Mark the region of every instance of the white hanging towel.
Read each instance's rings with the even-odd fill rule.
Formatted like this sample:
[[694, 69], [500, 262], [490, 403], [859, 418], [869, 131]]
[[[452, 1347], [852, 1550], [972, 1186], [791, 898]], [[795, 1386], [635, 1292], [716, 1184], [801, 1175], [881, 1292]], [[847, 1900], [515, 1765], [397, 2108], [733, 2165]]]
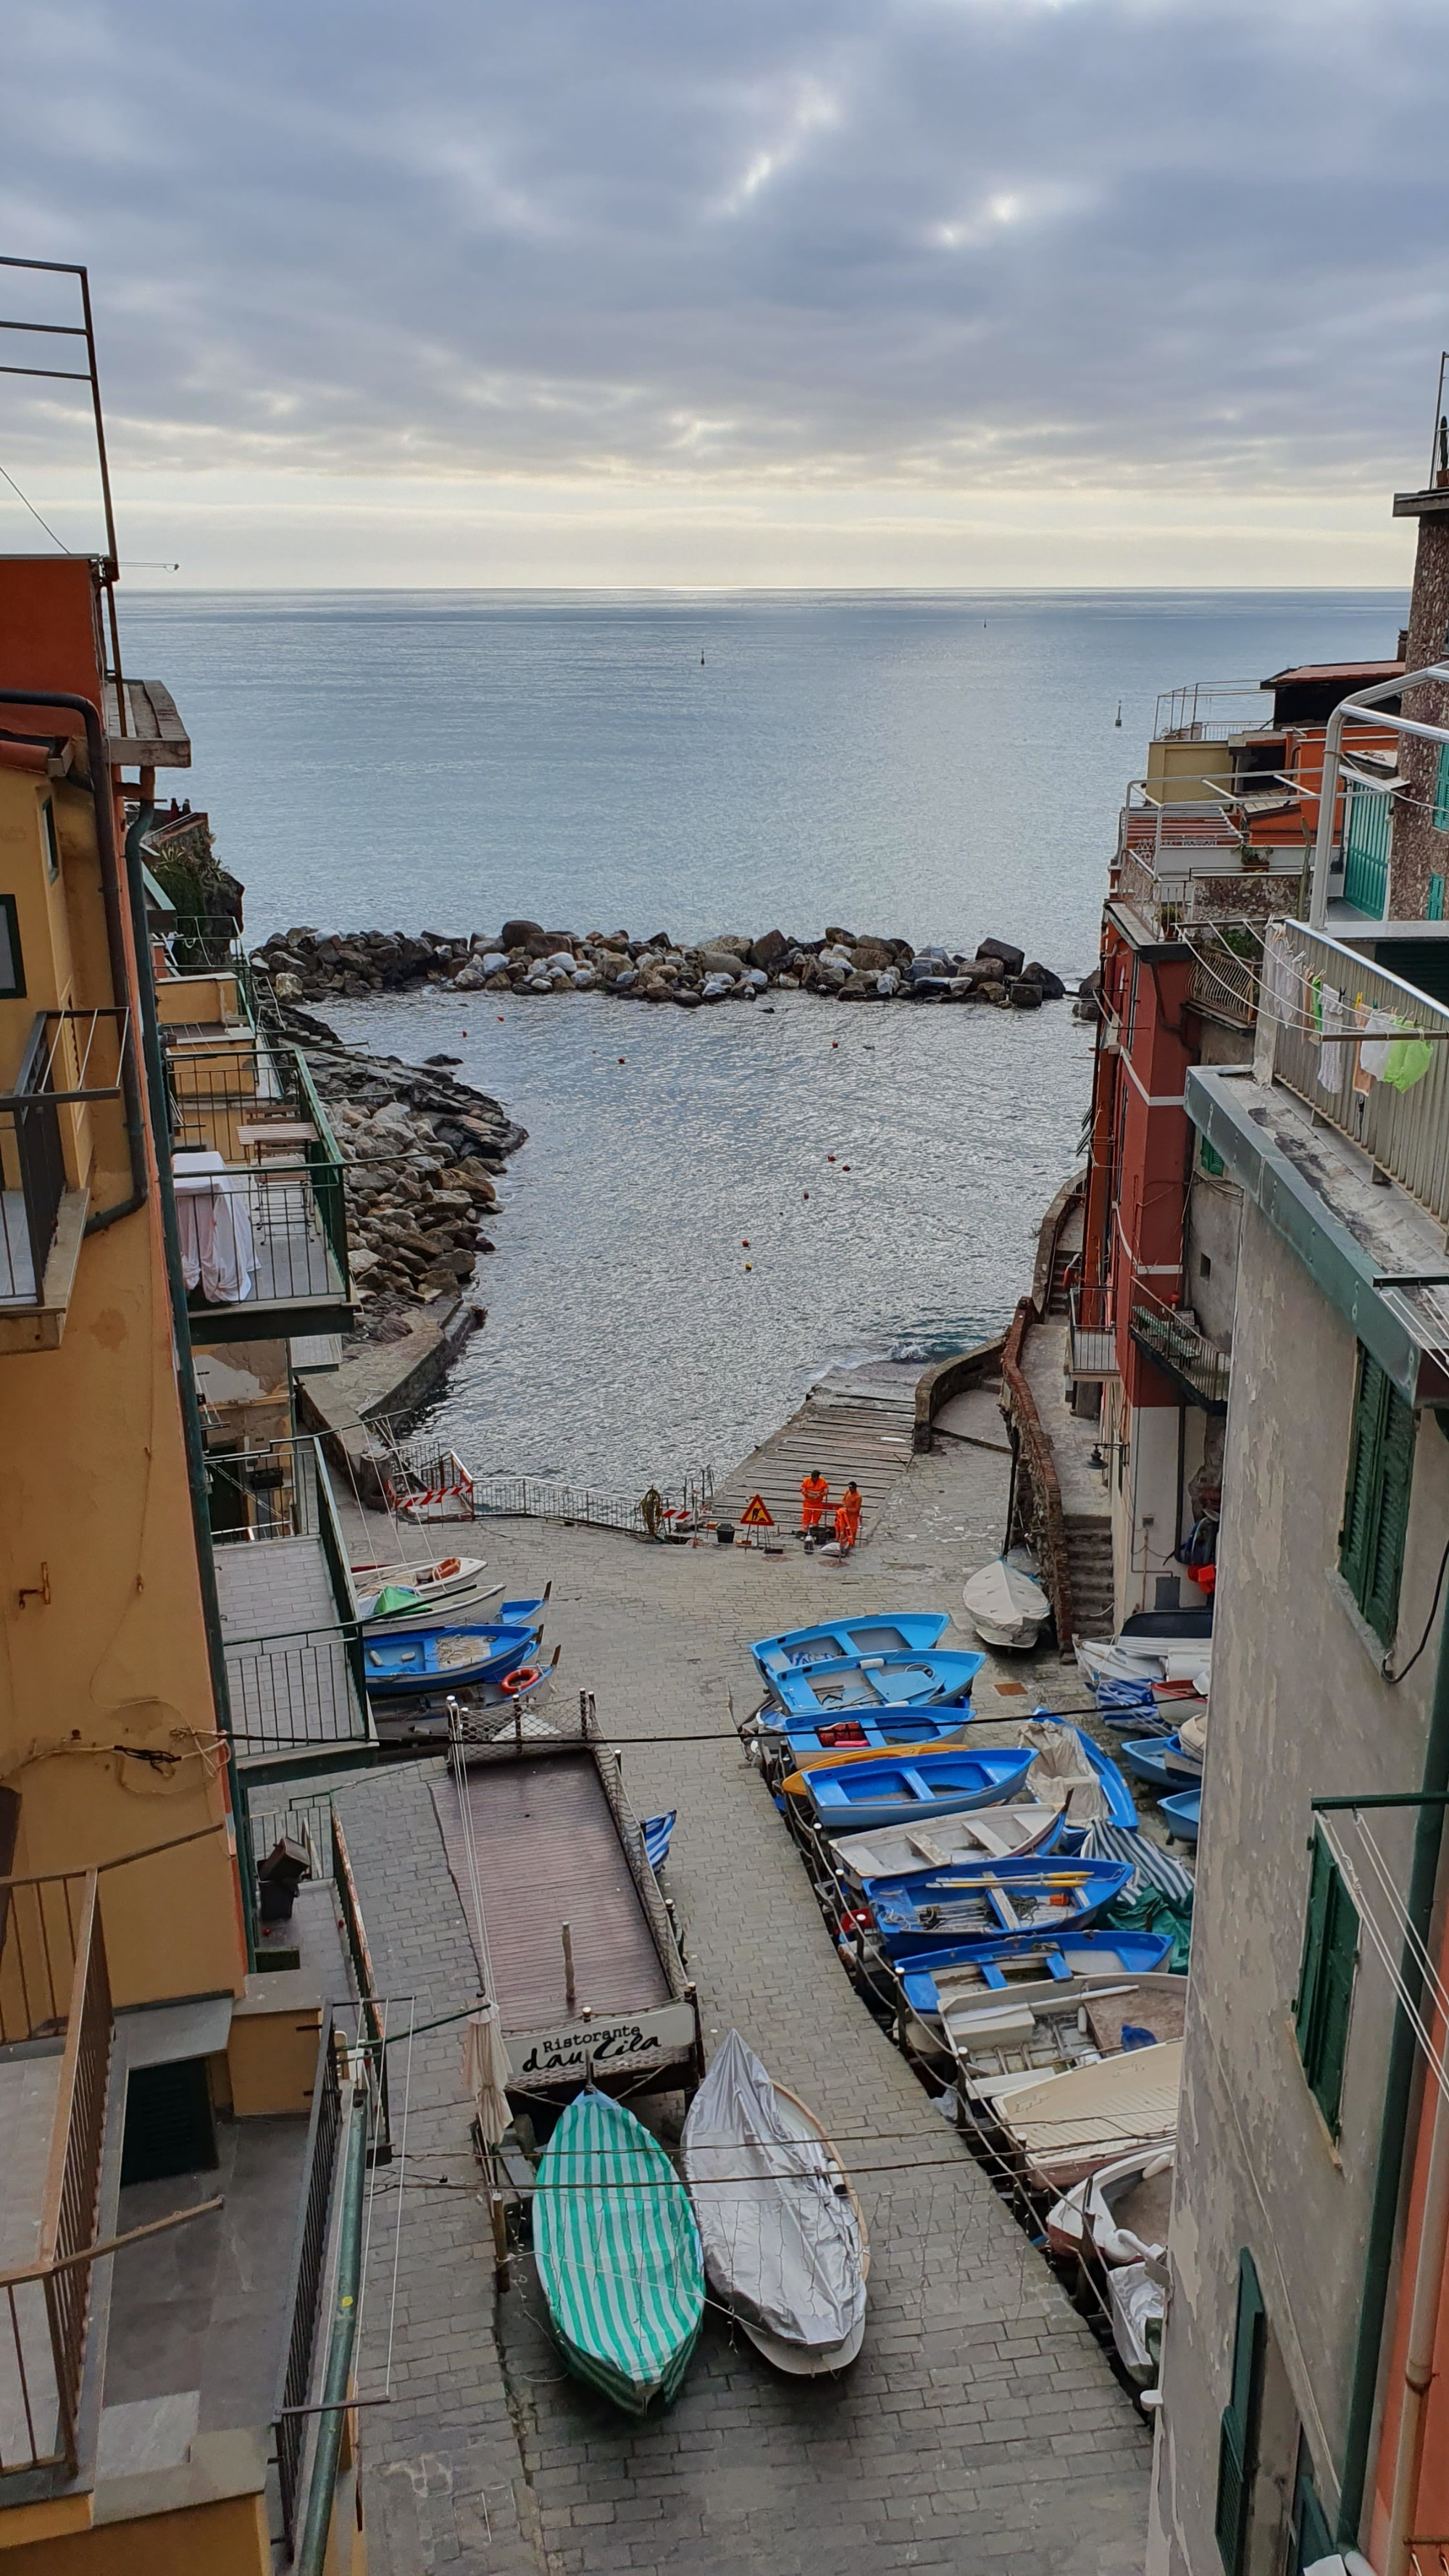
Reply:
[[511, 2124], [512, 2114], [505, 2091], [513, 2071], [495, 2004], [469, 2017], [464, 2026], [463, 2071], [465, 2088], [474, 2105], [482, 2136], [490, 2145], [499, 2143]]
[[1333, 986], [1323, 984], [1319, 994], [1322, 1041], [1319, 1053], [1318, 1081], [1320, 1089], [1329, 1093], [1337, 1092], [1351, 1066], [1354, 1049], [1343, 1041], [1347, 1033], [1356, 1031], [1356, 1021], [1353, 1009]]
[[1400, 1025], [1392, 1013], [1379, 1009], [1370, 1009], [1359, 1051], [1360, 1062], [1364, 1071], [1375, 1079], [1382, 1080], [1387, 1066], [1391, 1043]]

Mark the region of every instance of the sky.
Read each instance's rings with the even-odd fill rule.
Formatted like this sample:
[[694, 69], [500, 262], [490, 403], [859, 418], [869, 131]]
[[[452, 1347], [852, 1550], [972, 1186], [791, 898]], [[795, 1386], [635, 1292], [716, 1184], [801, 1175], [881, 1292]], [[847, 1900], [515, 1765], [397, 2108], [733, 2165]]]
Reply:
[[[1009, 587], [1387, 583], [1407, 577], [1411, 531], [1390, 517], [1390, 492], [1427, 481], [1439, 355], [1449, 337], [1449, 57], [1442, 0], [731, 0], [99, 0], [8, 0], [0, 122], [0, 251], [89, 265], [124, 560], [156, 587], [583, 585]], [[69, 546], [95, 543], [94, 477], [69, 385], [0, 377], [0, 464]], [[73, 320], [73, 281], [4, 273], [6, 318]], [[0, 483], [0, 548], [47, 544], [7, 483]], [[23, 365], [75, 344], [10, 334], [0, 355]]]

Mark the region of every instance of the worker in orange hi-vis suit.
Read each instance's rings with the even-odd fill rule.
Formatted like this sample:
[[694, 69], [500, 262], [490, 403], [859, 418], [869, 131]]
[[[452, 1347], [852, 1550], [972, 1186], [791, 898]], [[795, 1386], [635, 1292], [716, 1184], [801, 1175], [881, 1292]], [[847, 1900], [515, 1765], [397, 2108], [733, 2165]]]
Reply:
[[848, 1550], [857, 1542], [864, 1499], [853, 1478], [847, 1486], [834, 1515], [835, 1537], [843, 1552]]
[[802, 1534], [808, 1534], [818, 1529], [828, 1500], [829, 1482], [816, 1470], [808, 1473], [802, 1481], [800, 1489], [802, 1500]]

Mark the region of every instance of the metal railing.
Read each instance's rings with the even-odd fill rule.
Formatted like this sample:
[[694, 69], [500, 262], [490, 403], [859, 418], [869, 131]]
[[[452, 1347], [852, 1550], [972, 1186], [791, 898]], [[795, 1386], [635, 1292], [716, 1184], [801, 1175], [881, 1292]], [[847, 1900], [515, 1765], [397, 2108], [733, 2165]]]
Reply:
[[371, 1733], [362, 1678], [363, 1647], [360, 1627], [322, 1628], [226, 1642], [224, 1652], [229, 1688], [233, 1740], [243, 1756], [269, 1751], [303, 1750], [310, 1746], [369, 1741]]
[[[1157, 694], [1153, 737], [1199, 740], [1225, 740], [1235, 736], [1272, 731], [1270, 697], [1254, 683], [1191, 683]], [[1216, 711], [1229, 703], [1240, 711], [1228, 719]]]
[[339, 2060], [340, 2037], [330, 2012], [325, 2016], [319, 2051], [307, 2151], [306, 2184], [293, 2262], [289, 2333], [275, 2420], [278, 2474], [285, 2547], [289, 2561], [295, 2544], [297, 2509], [308, 2420], [306, 2410], [311, 2389], [342, 2109], [341, 2070]]
[[1119, 1376], [1115, 1323], [1112, 1316], [1110, 1291], [1103, 1285], [1081, 1285], [1073, 1287], [1069, 1294], [1068, 1375], [1079, 1380], [1107, 1379]]
[[385, 2025], [344, 1830], [334, 1808], [331, 1817], [331, 1859], [334, 1891], [358, 1999], [361, 2035], [367, 2050], [369, 2088], [373, 2097], [370, 2161], [385, 2162], [392, 2158]]
[[641, 1502], [550, 1480], [499, 1476], [476, 1480], [472, 1489], [474, 1516], [518, 1516], [617, 1529], [649, 1536]]
[[1133, 1342], [1169, 1376], [1187, 1398], [1213, 1414], [1226, 1411], [1231, 1369], [1230, 1356], [1221, 1351], [1202, 1331], [1194, 1316], [1173, 1310], [1143, 1295], [1139, 1287], [1129, 1310], [1129, 1330]]
[[129, 1036], [129, 1016], [124, 1009], [87, 1010], [65, 1009], [36, 1015], [12, 1092], [0, 1096], [0, 1305], [36, 1306], [43, 1300], [45, 1272], [68, 1182], [59, 1111], [120, 1098], [121, 1058]]
[[[1357, 1144], [1441, 1224], [1449, 1223], [1449, 1010], [1352, 948], [1297, 922], [1275, 926], [1269, 935], [1262, 1009], [1262, 1022], [1271, 1021], [1271, 1073], [1317, 1114]], [[1389, 1015], [1405, 1030], [1421, 1029], [1430, 1039], [1428, 1068], [1407, 1092], [1379, 1079], [1362, 1081], [1358, 1030], [1325, 1040], [1314, 1006], [1315, 985]]]
[[192, 1311], [206, 1313], [218, 1307], [263, 1302], [337, 1301], [347, 1295], [347, 1269], [340, 1263], [309, 1166], [299, 1165], [256, 1172], [176, 1173], [176, 1198], [184, 1274]]
[[[51, 2150], [34, 2263], [0, 2275], [0, 2476], [61, 2467], [72, 2476], [77, 2470], [77, 2424], [85, 2357], [112, 2045], [112, 2009], [96, 1872], [61, 1879], [0, 1882], [6, 1901], [3, 1963], [11, 1969], [15, 1945], [25, 1946], [25, 1909], [15, 1901], [24, 1891], [40, 1909], [32, 1927], [43, 1969], [9, 1979], [12, 2013], [25, 1994], [9, 2030], [34, 2040], [65, 2031], [51, 2130]], [[71, 1954], [64, 2013], [57, 2016], [57, 1959], [51, 1936], [62, 1921]], [[47, 1891], [61, 1891], [59, 1922], [47, 1925]]]
[[[1192, 925], [1190, 942], [1196, 957], [1189, 983], [1189, 999], [1193, 1006], [1213, 1019], [1244, 1030], [1255, 1026], [1262, 954], [1262, 932], [1234, 925], [1231, 938], [1220, 928]], [[1250, 952], [1244, 955], [1233, 939]]]

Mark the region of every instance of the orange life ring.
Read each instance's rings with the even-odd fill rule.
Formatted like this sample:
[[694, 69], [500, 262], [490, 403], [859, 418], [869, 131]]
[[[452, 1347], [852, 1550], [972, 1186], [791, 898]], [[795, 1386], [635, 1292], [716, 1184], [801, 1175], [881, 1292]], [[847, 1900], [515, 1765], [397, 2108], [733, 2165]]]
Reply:
[[521, 1695], [535, 1687], [541, 1678], [540, 1667], [525, 1666], [516, 1669], [503, 1677], [501, 1684], [501, 1691], [508, 1697]]

